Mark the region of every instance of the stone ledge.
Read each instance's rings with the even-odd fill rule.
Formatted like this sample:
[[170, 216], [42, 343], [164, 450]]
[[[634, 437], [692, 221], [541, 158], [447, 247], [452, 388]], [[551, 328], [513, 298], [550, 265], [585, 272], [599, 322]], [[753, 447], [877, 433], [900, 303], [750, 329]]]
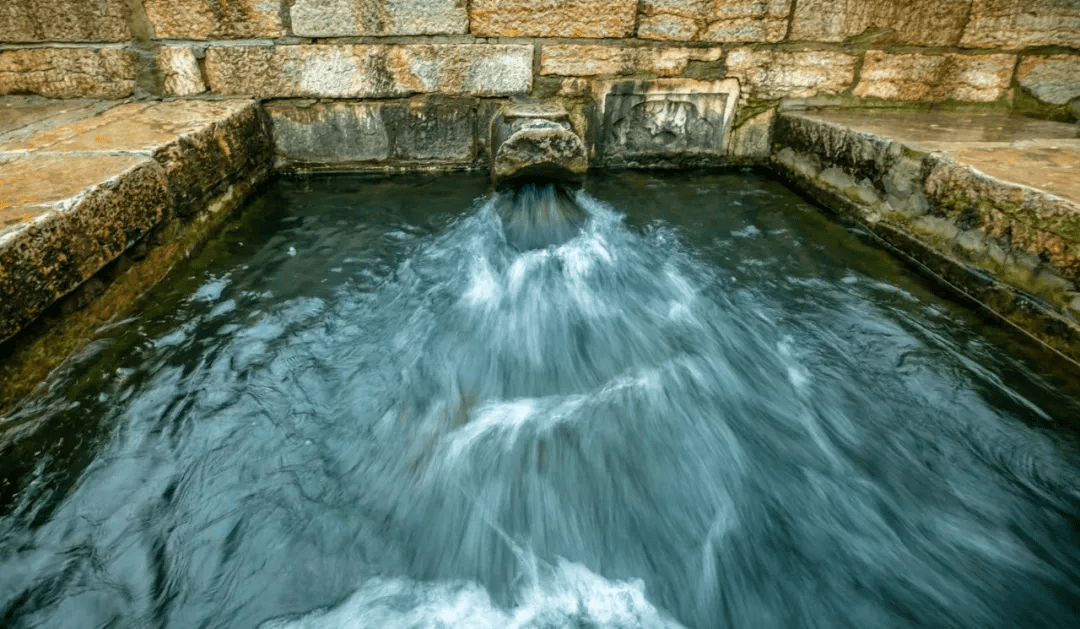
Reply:
[[1080, 359], [1080, 131], [1076, 126], [995, 114], [960, 114], [899, 111], [819, 111], [780, 113], [773, 137], [773, 164], [828, 205], [848, 213], [892, 245], [899, 248], [970, 297], [1073, 359]]
[[44, 107], [38, 124], [27, 124], [26, 115], [9, 117], [11, 127], [0, 132], [0, 341], [13, 335], [59, 298], [73, 290], [169, 217], [191, 215], [238, 183], [267, 177], [272, 147], [264, 114], [254, 101], [173, 101], [169, 102], [115, 104], [102, 110], [86, 103], [62, 115], [55, 114], [56, 108]]
[[[146, 233], [167, 214], [169, 207], [164, 170], [151, 158], [132, 156], [83, 156], [27, 155], [0, 159], [0, 254], [0, 339], [8, 338], [32, 320], [54, 301], [77, 287]], [[25, 182], [36, 182], [33, 190], [25, 190]]]

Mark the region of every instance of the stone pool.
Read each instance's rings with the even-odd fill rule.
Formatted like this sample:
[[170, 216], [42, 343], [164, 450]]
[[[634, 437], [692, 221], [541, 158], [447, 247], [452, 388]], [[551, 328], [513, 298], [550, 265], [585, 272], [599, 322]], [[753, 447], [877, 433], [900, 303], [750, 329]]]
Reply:
[[748, 172], [595, 175], [577, 200], [589, 217], [581, 234], [560, 246], [521, 251], [506, 243], [484, 176], [316, 177], [277, 180], [233, 225], [154, 292], [141, 313], [110, 327], [14, 413], [0, 440], [0, 615], [6, 627], [1064, 627], [1080, 625], [1080, 470], [1078, 382], [1030, 348], [950, 301], [874, 245], [860, 227], [833, 222], [774, 179]]

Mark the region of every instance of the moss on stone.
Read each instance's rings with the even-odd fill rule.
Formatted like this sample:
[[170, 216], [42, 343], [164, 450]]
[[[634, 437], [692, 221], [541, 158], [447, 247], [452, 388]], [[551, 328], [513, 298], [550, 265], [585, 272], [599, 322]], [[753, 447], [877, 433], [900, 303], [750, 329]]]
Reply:
[[1015, 96], [1012, 103], [1011, 113], [1039, 119], [1061, 122], [1074, 122], [1080, 120], [1080, 116], [1068, 104], [1054, 105], [1044, 103], [1022, 88], [1015, 87]]

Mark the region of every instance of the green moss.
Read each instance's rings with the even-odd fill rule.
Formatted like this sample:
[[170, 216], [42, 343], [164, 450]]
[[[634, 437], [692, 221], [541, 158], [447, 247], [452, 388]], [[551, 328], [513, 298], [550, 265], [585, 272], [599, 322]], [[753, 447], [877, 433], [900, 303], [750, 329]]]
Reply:
[[778, 107], [781, 101], [778, 98], [773, 100], [751, 100], [746, 104], [736, 108], [736, 114], [731, 127], [735, 129], [741, 126], [751, 119], [765, 112]]
[[713, 61], [707, 61], [691, 60], [681, 74], [681, 77], [699, 80], [717, 80], [726, 78], [726, 67], [725, 62], [721, 60]]
[[1039, 119], [1062, 122], [1073, 122], [1079, 120], [1076, 113], [1067, 105], [1051, 105], [1040, 101], [1024, 89], [1017, 87], [1015, 91], [1015, 97], [1012, 104], [1011, 113]]

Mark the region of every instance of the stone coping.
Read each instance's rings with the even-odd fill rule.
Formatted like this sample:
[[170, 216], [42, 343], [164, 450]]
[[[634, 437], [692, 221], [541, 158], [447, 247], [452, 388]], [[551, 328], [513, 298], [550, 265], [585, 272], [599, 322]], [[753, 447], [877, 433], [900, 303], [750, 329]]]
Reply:
[[70, 293], [168, 219], [198, 214], [210, 200], [238, 182], [268, 175], [271, 153], [268, 126], [256, 100], [127, 102], [79, 101], [50, 101], [34, 97], [8, 97], [0, 100], [0, 342], [10, 338], [62, 297]]
[[1074, 360], [1080, 358], [1080, 126], [992, 113], [818, 110], [781, 112], [776, 121], [772, 142], [773, 165], [828, 206], [848, 213], [905, 255], [912, 258], [971, 299]]

